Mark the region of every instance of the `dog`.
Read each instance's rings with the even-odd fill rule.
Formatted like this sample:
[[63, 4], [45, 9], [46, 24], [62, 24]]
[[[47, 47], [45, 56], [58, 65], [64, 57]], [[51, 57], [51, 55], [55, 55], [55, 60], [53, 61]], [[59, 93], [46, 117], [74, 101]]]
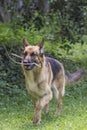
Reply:
[[46, 113], [50, 112], [49, 111], [49, 103], [54, 96], [56, 98], [58, 102], [56, 110], [56, 115], [60, 115], [62, 107], [62, 97], [64, 96], [65, 90], [65, 85], [69, 83], [71, 83], [80, 79], [84, 73], [82, 70], [76, 71], [75, 73], [68, 75], [65, 74], [64, 68], [62, 64], [57, 60], [53, 58], [47, 57], [44, 54], [44, 50], [43, 48], [44, 44], [44, 40], [43, 40], [37, 45], [30, 45], [26, 39], [23, 40], [24, 48], [22, 62], [22, 67], [24, 74], [25, 78], [26, 88], [31, 96], [32, 98], [32, 102], [34, 106], [34, 110], [33, 123], [38, 124], [41, 122], [41, 112], [43, 108]]

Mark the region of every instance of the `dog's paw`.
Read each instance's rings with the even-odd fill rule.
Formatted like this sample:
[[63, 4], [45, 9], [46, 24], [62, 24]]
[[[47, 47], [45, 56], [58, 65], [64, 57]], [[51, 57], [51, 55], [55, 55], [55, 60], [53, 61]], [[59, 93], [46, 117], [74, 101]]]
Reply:
[[58, 110], [55, 112], [55, 116], [60, 116], [61, 112], [62, 111]]
[[33, 119], [33, 123], [38, 125], [39, 124], [41, 123], [41, 118], [35, 117]]

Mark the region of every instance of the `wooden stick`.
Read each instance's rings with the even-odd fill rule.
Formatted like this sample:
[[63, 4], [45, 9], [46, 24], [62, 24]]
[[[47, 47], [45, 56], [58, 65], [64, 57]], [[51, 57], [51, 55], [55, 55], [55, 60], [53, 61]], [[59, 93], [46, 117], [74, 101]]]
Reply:
[[24, 59], [22, 57], [16, 54], [12, 53], [10, 54], [21, 59]]

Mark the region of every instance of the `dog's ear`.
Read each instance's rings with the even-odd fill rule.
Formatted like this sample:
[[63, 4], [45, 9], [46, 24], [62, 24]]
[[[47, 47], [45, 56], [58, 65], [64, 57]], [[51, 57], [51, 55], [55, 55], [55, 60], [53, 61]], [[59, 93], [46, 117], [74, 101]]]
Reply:
[[24, 47], [28, 46], [29, 44], [27, 40], [27, 38], [26, 40], [24, 37], [23, 42]]
[[43, 40], [39, 43], [38, 47], [39, 45], [40, 49], [42, 49], [44, 44], [44, 39], [41, 39]]
[[39, 48], [40, 52], [40, 56], [43, 56], [44, 52], [43, 45], [44, 47], [44, 39], [42, 39], [42, 41], [38, 44], [40, 45], [38, 45], [40, 49]]

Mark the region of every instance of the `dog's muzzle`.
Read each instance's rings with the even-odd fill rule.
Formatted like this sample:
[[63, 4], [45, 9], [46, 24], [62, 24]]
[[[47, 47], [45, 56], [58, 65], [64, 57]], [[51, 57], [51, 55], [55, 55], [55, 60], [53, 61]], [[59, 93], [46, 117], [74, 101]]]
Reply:
[[32, 70], [35, 66], [34, 61], [32, 59], [31, 61], [24, 59], [23, 61], [24, 67], [25, 65], [26, 70]]

